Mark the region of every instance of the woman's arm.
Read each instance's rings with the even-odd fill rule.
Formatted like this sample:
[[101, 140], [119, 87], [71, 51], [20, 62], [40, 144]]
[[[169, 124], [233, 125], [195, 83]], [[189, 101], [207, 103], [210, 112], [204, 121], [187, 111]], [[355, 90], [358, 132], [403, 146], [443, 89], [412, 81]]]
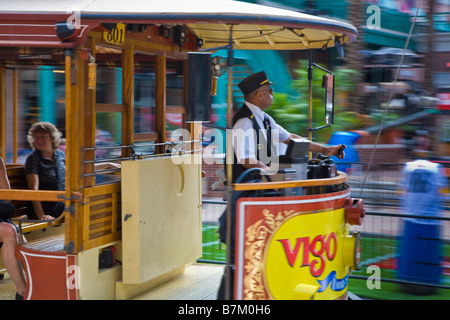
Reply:
[[0, 158], [0, 189], [10, 189], [10, 184], [7, 176], [6, 167], [4, 162], [2, 158]]
[[[33, 207], [36, 215], [39, 220], [52, 220], [56, 219], [54, 217], [50, 215], [46, 215], [43, 209], [41, 201], [32, 201]], [[27, 184], [29, 189], [34, 190], [39, 190], [39, 178], [37, 174], [26, 174], [26, 178]]]
[[100, 171], [110, 169], [120, 169], [121, 167], [121, 165], [116, 163], [110, 162], [106, 162], [102, 163], [96, 163], [94, 166], [94, 167], [96, 171]]

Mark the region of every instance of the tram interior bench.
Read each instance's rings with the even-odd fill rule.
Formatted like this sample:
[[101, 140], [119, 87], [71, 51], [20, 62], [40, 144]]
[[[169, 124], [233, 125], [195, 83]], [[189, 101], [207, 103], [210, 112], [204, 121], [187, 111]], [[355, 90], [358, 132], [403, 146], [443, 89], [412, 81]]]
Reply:
[[[28, 206], [30, 205], [30, 201], [13, 200], [10, 202], [15, 205], [16, 209], [15, 213], [12, 219], [15, 224], [20, 228], [23, 234], [33, 232], [31, 231], [40, 230], [54, 226], [58, 226], [61, 224], [62, 216], [55, 221], [47, 222], [28, 220], [25, 218]], [[7, 173], [9, 181], [10, 181], [11, 189], [21, 189], [26, 190], [28, 189], [23, 165], [7, 165]]]
[[[58, 251], [63, 250], [65, 233], [63, 228], [49, 228], [59, 226], [63, 223], [63, 215], [55, 220], [47, 222], [26, 219], [27, 206], [30, 205], [30, 201], [14, 200], [10, 201], [15, 205], [16, 210], [12, 220], [19, 229], [22, 234], [26, 236], [26, 246], [30, 246], [31, 248], [50, 251]], [[23, 165], [16, 165], [6, 164], [8, 179], [9, 179], [12, 190], [28, 190]], [[0, 280], [3, 276], [6, 271], [0, 254]], [[24, 237], [21, 237], [21, 244], [25, 245]]]

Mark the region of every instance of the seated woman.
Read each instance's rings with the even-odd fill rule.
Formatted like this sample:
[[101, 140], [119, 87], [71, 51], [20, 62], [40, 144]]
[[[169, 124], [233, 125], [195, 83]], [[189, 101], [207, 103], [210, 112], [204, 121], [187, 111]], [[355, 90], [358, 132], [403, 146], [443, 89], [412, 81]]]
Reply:
[[[22, 299], [26, 289], [26, 284], [24, 276], [18, 260], [15, 257], [15, 251], [18, 241], [18, 235], [16, 229], [13, 224], [8, 222], [13, 215], [15, 210], [14, 205], [7, 201], [1, 199], [0, 204], [0, 241], [2, 244], [2, 250], [1, 250], [3, 262], [12, 280], [16, 287], [17, 292], [16, 295], [16, 299], [20, 300]], [[10, 189], [10, 186], [6, 171], [5, 165], [3, 160], [0, 156], [0, 189]]]
[[[34, 190], [64, 190], [65, 184], [65, 153], [58, 149], [61, 141], [62, 133], [52, 124], [45, 122], [38, 122], [32, 126], [28, 132], [27, 138], [33, 151], [26, 159], [25, 167], [25, 171], [28, 188]], [[32, 219], [45, 220], [52, 220], [62, 214], [64, 207], [64, 202], [49, 202], [33, 201], [32, 205], [27, 213], [28, 217]]]
[[[26, 178], [29, 189], [36, 190], [65, 190], [65, 174], [66, 170], [65, 165], [65, 153], [57, 148], [60, 146], [62, 134], [54, 125], [48, 122], [37, 122], [29, 129], [27, 138], [33, 151], [27, 158], [25, 164], [25, 170]], [[64, 202], [56, 202], [34, 201], [28, 213], [29, 218], [41, 220], [52, 220], [61, 215], [64, 209]], [[104, 170], [110, 168], [120, 168], [119, 164], [107, 162], [94, 165], [96, 170]]]

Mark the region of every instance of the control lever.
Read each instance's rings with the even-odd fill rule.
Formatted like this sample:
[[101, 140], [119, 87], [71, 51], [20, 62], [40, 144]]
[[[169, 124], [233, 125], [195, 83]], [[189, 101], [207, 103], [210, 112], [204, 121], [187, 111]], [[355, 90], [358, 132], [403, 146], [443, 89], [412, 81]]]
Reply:
[[282, 168], [284, 169], [279, 169], [277, 172], [277, 173], [282, 174], [295, 173], [296, 171], [295, 169], [289, 168]]
[[318, 153], [317, 155], [317, 159], [320, 160], [325, 160], [330, 158], [330, 156], [325, 155], [321, 153]]
[[344, 149], [345, 149], [348, 147], [344, 144], [342, 144], [337, 153], [338, 158], [342, 159], [344, 155]]

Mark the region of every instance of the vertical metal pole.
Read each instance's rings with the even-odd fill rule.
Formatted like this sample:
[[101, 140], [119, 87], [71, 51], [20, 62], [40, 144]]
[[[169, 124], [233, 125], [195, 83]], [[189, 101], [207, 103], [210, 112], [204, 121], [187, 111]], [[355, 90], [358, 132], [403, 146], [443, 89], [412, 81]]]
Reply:
[[[308, 76], [309, 87], [308, 94], [309, 97], [308, 102], [308, 138], [311, 142], [312, 140], [312, 130], [313, 126], [312, 115], [312, 87], [313, 71], [312, 54], [312, 50], [309, 50], [309, 55]], [[310, 151], [308, 154], [310, 159], [312, 158], [312, 154]]]
[[18, 86], [19, 82], [18, 71], [19, 70], [15, 69], [13, 71], [13, 149], [12, 160], [15, 165], [17, 163], [18, 153], [18, 115], [19, 117], [18, 105], [19, 101], [18, 97]]
[[86, 77], [87, 66], [81, 57], [80, 50], [65, 50], [65, 57], [66, 114], [66, 168], [66, 178], [65, 195], [66, 199], [65, 224], [66, 231], [65, 236], [65, 250], [69, 253], [76, 253], [82, 249], [83, 236], [84, 232], [83, 219], [83, 214], [80, 203], [74, 202], [71, 199], [72, 192], [84, 192], [84, 186], [81, 178], [82, 166], [82, 148], [85, 144], [84, 134], [80, 136], [80, 132], [84, 132], [85, 128], [84, 123]]
[[6, 163], [7, 161], [7, 145], [6, 138], [7, 134], [6, 125], [6, 68], [0, 63], [0, 157], [1, 155]]
[[227, 225], [226, 233], [227, 253], [227, 262], [225, 272], [225, 300], [232, 300], [231, 283], [231, 279], [230, 275], [231, 271], [231, 255], [235, 253], [231, 251], [231, 233], [235, 230], [231, 230], [232, 222], [232, 205], [231, 201], [233, 192], [232, 179], [232, 165], [234, 157], [233, 156], [232, 135], [227, 133], [232, 127], [232, 117], [233, 95], [232, 89], [233, 69], [233, 49], [232, 45], [233, 38], [232, 33], [233, 25], [230, 25], [230, 33], [228, 53], [228, 65], [227, 104], [227, 121], [226, 144], [226, 159], [227, 167], [226, 165], [227, 187], [227, 200], [228, 198], [226, 219]]
[[[77, 152], [70, 146], [71, 142], [69, 135], [72, 136], [73, 126], [72, 120], [73, 114], [72, 115], [73, 96], [76, 92], [72, 92], [73, 86], [72, 84], [73, 80], [72, 72], [74, 71], [72, 67], [73, 62], [72, 59], [72, 52], [69, 50], [65, 50], [65, 92], [66, 122], [66, 135], [67, 139], [66, 158], [66, 165], [68, 169], [66, 172], [66, 198], [70, 198], [71, 186], [71, 179], [70, 170], [74, 152]], [[65, 251], [70, 253], [75, 251], [75, 246], [76, 236], [74, 236], [76, 226], [73, 226], [73, 220], [70, 212], [65, 212]], [[66, 200], [66, 207], [71, 205]], [[77, 169], [75, 168], [71, 170]]]

